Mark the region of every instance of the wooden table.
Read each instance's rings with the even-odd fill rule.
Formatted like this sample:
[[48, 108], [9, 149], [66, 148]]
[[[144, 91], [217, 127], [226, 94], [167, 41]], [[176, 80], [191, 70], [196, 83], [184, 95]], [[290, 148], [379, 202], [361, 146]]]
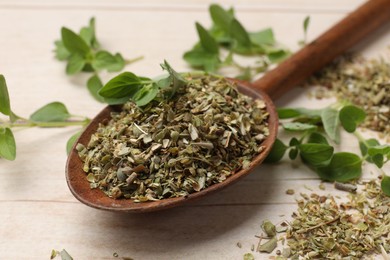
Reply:
[[[219, 193], [186, 206], [161, 212], [139, 215], [118, 214], [96, 210], [83, 205], [72, 196], [66, 184], [64, 172], [66, 158], [65, 145], [68, 138], [77, 131], [76, 127], [62, 128], [37, 128], [15, 131], [17, 146], [17, 160], [12, 162], [0, 160], [0, 259], [48, 259], [52, 249], [60, 250], [64, 248], [76, 259], [117, 259], [112, 254], [139, 259], [241, 259], [259, 240], [254, 236], [261, 232], [260, 225], [266, 218], [277, 223], [289, 218], [296, 208], [295, 199], [300, 195], [290, 196], [285, 194], [286, 189], [293, 188], [297, 192], [311, 193], [307, 187], [324, 194], [330, 193], [346, 196], [345, 192], [335, 191], [332, 184], [326, 184], [326, 191], [319, 191], [318, 186], [320, 182], [315, 174], [299, 163], [292, 163], [287, 159], [276, 165], [262, 165], [246, 178]], [[103, 47], [112, 51], [118, 51], [128, 58], [144, 55], [144, 60], [128, 66], [124, 69], [143, 75], [152, 76], [162, 74], [159, 64], [166, 58], [179, 71], [190, 70], [181, 57], [198, 40], [193, 22], [198, 21], [207, 26], [211, 23], [207, 9], [210, 2], [204, 0], [168, 1], [148, 0], [144, 1], [62, 0], [54, 1], [0, 0], [0, 73], [6, 76], [13, 110], [19, 115], [27, 116], [43, 105], [53, 101], [60, 101], [66, 104], [71, 113], [92, 117], [105, 106], [93, 100], [85, 86], [87, 75], [67, 76], [65, 72], [65, 64], [56, 60], [53, 54], [54, 41], [60, 37], [60, 29], [63, 25], [76, 30], [87, 24], [90, 17], [97, 17], [97, 35]], [[247, 0], [243, 1], [221, 0], [221, 4], [227, 7], [234, 4], [237, 16], [250, 31], [272, 26], [278, 40], [293, 50], [299, 49], [297, 42], [303, 37], [302, 21], [308, 15], [312, 16], [308, 34], [311, 40], [360, 4], [362, 0], [294, 0]], [[357, 48], [366, 55], [373, 56], [385, 52], [390, 40], [390, 32], [388, 28], [368, 39]], [[295, 106], [316, 107], [329, 105], [330, 100], [310, 100], [302, 89], [298, 89], [277, 101], [277, 106]], [[357, 144], [354, 136], [344, 135], [341, 150], [357, 150]], [[379, 173], [367, 166], [363, 178], [375, 178]], [[268, 259], [268, 255], [253, 253], [257, 259]], [[115, 74], [105, 74], [104, 81]], [[241, 248], [236, 246], [237, 242], [242, 244]], [[374, 132], [365, 134], [375, 136]]]

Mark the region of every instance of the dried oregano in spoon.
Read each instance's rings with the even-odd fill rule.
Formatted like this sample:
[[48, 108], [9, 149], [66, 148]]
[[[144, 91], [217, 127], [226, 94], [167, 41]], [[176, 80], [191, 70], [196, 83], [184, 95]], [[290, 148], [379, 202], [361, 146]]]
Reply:
[[[106, 125], [101, 125], [86, 147], [78, 143], [77, 149], [80, 157], [84, 162], [84, 169], [92, 188], [99, 188], [112, 198], [125, 198], [140, 202], [187, 195], [223, 181], [240, 169], [248, 167], [253, 157], [263, 151], [262, 141], [269, 135], [267, 124], [268, 114], [263, 100], [255, 100], [238, 92], [235, 85], [224, 78], [206, 75], [193, 77], [190, 75], [180, 76], [165, 62], [164, 67], [170, 73], [167, 78], [158, 81], [137, 77], [149, 89], [159, 90], [148, 104], [139, 101], [139, 97], [149, 95], [150, 90], [142, 94], [132, 94], [133, 101], [126, 102], [120, 112], [112, 113], [112, 120]], [[129, 82], [135, 82], [138, 80], [131, 75]], [[170, 94], [168, 99], [166, 93], [167, 88]], [[111, 83], [120, 81], [113, 79]], [[137, 92], [143, 91], [141, 86]]]

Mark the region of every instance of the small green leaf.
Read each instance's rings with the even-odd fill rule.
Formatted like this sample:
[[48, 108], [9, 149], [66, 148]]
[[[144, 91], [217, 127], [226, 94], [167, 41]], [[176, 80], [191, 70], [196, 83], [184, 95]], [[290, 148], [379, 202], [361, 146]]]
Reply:
[[376, 154], [380, 154], [390, 156], [390, 145], [376, 145], [378, 146], [369, 147], [368, 149], [368, 153], [371, 157], [372, 156]]
[[219, 51], [218, 43], [215, 40], [208, 32], [204, 27], [197, 22], [196, 24], [196, 28], [200, 39], [200, 43], [203, 49], [207, 52], [213, 54], [217, 54]]
[[328, 145], [329, 144], [325, 136], [321, 135], [320, 133], [314, 132], [312, 133], [311, 133], [308, 139], [307, 143], [313, 143], [324, 144]]
[[228, 33], [230, 29], [230, 24], [234, 17], [233, 17], [232, 13], [225, 10], [219, 5], [215, 4], [211, 4], [209, 8], [209, 12], [212, 20], [213, 20], [214, 24], [225, 32]]
[[95, 56], [94, 60], [92, 61], [92, 65], [95, 70], [98, 71], [104, 69], [105, 69], [109, 72], [113, 72], [122, 70], [125, 66], [125, 62], [122, 56], [118, 53], [116, 55], [112, 55], [112, 54], [108, 52], [103, 50], [104, 51], [98, 51]]
[[205, 71], [210, 72], [216, 71], [216, 70], [221, 62], [218, 55], [209, 53], [201, 49], [195, 49], [184, 53], [183, 57], [192, 67], [204, 69]]
[[367, 154], [366, 161], [373, 163], [372, 157], [367, 155], [368, 149], [370, 147], [378, 146], [380, 145], [379, 141], [373, 138], [371, 139], [369, 139], [362, 141], [359, 142], [359, 146], [362, 156], [366, 156]]
[[316, 109], [298, 108], [278, 108], [277, 111], [278, 111], [278, 115], [280, 119], [286, 119], [293, 118], [301, 116], [316, 117], [320, 117], [322, 112], [322, 110], [320, 109]]
[[271, 63], [278, 63], [284, 60], [288, 57], [289, 57], [291, 53], [290, 52], [286, 50], [281, 49], [276, 51], [268, 53], [267, 52], [267, 56]]
[[90, 93], [96, 100], [100, 102], [104, 102], [104, 98], [101, 96], [99, 94], [100, 89], [104, 86], [103, 85], [98, 75], [94, 74], [93, 76], [88, 79], [87, 83], [87, 87]]
[[83, 57], [84, 57], [90, 52], [90, 48], [84, 40], [78, 35], [69, 29], [68, 28], [62, 27], [61, 31], [62, 39], [64, 45], [69, 52], [73, 54], [77, 54]]
[[298, 155], [298, 149], [296, 148], [292, 148], [289, 152], [289, 157], [291, 160], [295, 160]]
[[137, 105], [138, 106], [140, 107], [145, 105], [152, 101], [156, 96], [159, 90], [158, 85], [154, 83], [152, 84], [144, 85], [132, 98]]
[[95, 19], [96, 18], [92, 17], [89, 22], [89, 26], [83, 27], [80, 31], [80, 36], [90, 47], [95, 48], [95, 49], [99, 47], [99, 44], [96, 38], [95, 31]]
[[251, 33], [249, 33], [249, 35], [251, 42], [260, 46], [264, 45], [274, 45], [276, 42], [274, 37], [273, 30], [270, 28], [268, 28], [257, 32]]
[[66, 147], [66, 151], [69, 156], [70, 153], [72, 148], [77, 140], [80, 136], [81, 135], [81, 131], [78, 132], [71, 136], [67, 142]]
[[105, 98], [120, 98], [131, 97], [141, 88], [144, 83], [139, 77], [134, 74], [130, 72], [123, 72], [112, 79], [104, 85], [101, 89], [98, 94]]
[[84, 58], [81, 55], [77, 54], [72, 54], [69, 59], [66, 68], [66, 72], [68, 75], [72, 75], [77, 73], [81, 71], [86, 64], [86, 62]]
[[[169, 64], [165, 59], [163, 64], [160, 64], [163, 69], [167, 71], [168, 71], [169, 75], [170, 85], [172, 86], [172, 90], [170, 94], [170, 98], [171, 97], [175, 94], [178, 89], [184, 86], [187, 82], [183, 77], [183, 76], [176, 72]], [[152, 89], [155, 87], [153, 86], [150, 88]]]
[[386, 175], [383, 175], [383, 177], [381, 183], [381, 188], [384, 194], [388, 196], [390, 196], [390, 177]]
[[308, 16], [304, 19], [303, 26], [304, 33], [306, 36], [308, 28], [310, 21], [310, 16]]
[[301, 142], [296, 138], [294, 137], [290, 140], [289, 145], [290, 147], [295, 146], [301, 145], [300, 144]]
[[59, 102], [52, 102], [42, 107], [36, 111], [30, 116], [30, 120], [34, 121], [35, 122], [61, 122], [65, 121], [71, 116], [68, 111], [66, 107], [63, 103]]
[[317, 126], [315, 125], [302, 123], [296, 122], [289, 122], [287, 123], [283, 123], [282, 125], [285, 130], [292, 131], [304, 131], [313, 130], [317, 129]]
[[362, 161], [360, 157], [355, 154], [351, 153], [344, 152], [340, 152], [334, 154], [329, 164], [329, 165], [316, 168], [314, 169], [320, 177], [325, 180], [332, 181], [344, 182], [359, 178], [362, 172]]
[[361, 108], [351, 105], [347, 105], [349, 106], [345, 106], [340, 110], [339, 117], [341, 124], [346, 131], [350, 133], [354, 132], [356, 129], [357, 125], [358, 125], [365, 120], [366, 114]]
[[276, 139], [269, 154], [268, 155], [265, 160], [266, 163], [275, 163], [281, 160], [283, 157], [287, 149], [287, 147], [281, 140], [277, 139]]
[[250, 50], [252, 45], [251, 42], [250, 38], [248, 33], [242, 25], [237, 19], [233, 19], [230, 25], [230, 33], [233, 39], [235, 39], [237, 43], [237, 48], [240, 49], [246, 50]]
[[278, 108], [277, 111], [279, 119], [285, 119], [294, 118], [300, 116], [301, 114], [297, 109], [289, 108]]
[[377, 154], [370, 156], [370, 157], [372, 161], [378, 168], [382, 168], [384, 164], [384, 156], [381, 154]]
[[339, 127], [340, 123], [339, 118], [339, 111], [330, 107], [326, 107], [322, 112], [321, 117], [324, 129], [326, 133], [329, 137], [331, 139], [336, 143], [340, 143], [340, 131]]
[[14, 136], [10, 128], [0, 128], [0, 157], [4, 158], [4, 159], [13, 161], [16, 157], [16, 145]]
[[8, 117], [11, 113], [10, 101], [9, 96], [7, 85], [4, 76], [0, 74], [0, 112], [5, 115], [8, 115]]
[[368, 147], [367, 154], [371, 157], [369, 157], [373, 163], [375, 163], [378, 168], [382, 168], [382, 167], [385, 162], [385, 157], [387, 161], [388, 160], [390, 159], [390, 145], [378, 145], [376, 146]]
[[62, 61], [68, 59], [70, 55], [70, 53], [66, 48], [61, 40], [58, 40], [54, 42], [56, 47], [54, 51], [55, 52], [55, 56], [58, 60]]
[[332, 146], [326, 144], [312, 143], [305, 143], [307, 144], [303, 144], [299, 145], [299, 148], [302, 160], [307, 164], [315, 167], [323, 165], [328, 164], [330, 160], [332, 157], [334, 149]]

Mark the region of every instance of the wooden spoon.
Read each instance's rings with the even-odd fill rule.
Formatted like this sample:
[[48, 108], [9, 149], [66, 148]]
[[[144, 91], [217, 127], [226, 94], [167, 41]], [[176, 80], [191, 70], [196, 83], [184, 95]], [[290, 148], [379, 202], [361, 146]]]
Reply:
[[[199, 198], [228, 186], [246, 175], [264, 160], [271, 148], [277, 135], [278, 119], [274, 105], [269, 97], [276, 98], [281, 96], [293, 87], [300, 83], [314, 72], [321, 68], [381, 25], [390, 20], [390, 0], [370, 0], [315, 40], [254, 83], [245, 82], [232, 79], [238, 83], [239, 91], [247, 95], [264, 100], [270, 115], [269, 122], [270, 135], [262, 144], [267, 148], [252, 161], [249, 169], [241, 170], [221, 183], [215, 184], [203, 190], [191, 194], [187, 197], [171, 198], [153, 202], [135, 203], [131, 200], [110, 198], [98, 189], [91, 189], [82, 168], [83, 163], [79, 158], [74, 146], [69, 156], [66, 167], [66, 177], [69, 188], [75, 197], [83, 203], [92, 207], [105, 210], [125, 212], [147, 212], [160, 210], [181, 205], [189, 201]], [[108, 106], [95, 117], [81, 135], [77, 142], [86, 145], [100, 123], [109, 120], [111, 112], [120, 109], [114, 106]]]

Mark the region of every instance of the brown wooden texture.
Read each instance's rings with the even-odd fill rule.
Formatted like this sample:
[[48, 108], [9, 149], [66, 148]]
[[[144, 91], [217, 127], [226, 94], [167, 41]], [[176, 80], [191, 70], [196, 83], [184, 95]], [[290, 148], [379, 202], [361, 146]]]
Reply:
[[342, 20], [330, 29], [281, 64], [276, 68], [254, 83], [255, 87], [264, 90], [271, 98], [276, 99], [297, 85], [341, 54], [363, 39], [379, 27], [390, 20], [390, 0], [370, 0]]

